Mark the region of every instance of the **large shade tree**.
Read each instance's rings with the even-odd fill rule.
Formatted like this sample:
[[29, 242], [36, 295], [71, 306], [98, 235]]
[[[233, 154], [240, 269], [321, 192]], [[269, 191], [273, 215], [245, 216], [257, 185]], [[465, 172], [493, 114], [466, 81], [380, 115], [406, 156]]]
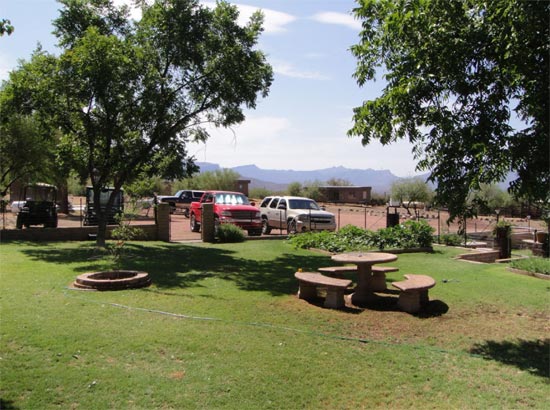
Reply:
[[39, 94], [37, 84], [43, 73], [51, 70], [52, 60], [43, 54], [41, 50], [37, 50], [33, 58], [33, 63], [23, 63], [25, 68], [10, 73], [10, 80], [0, 88], [0, 192], [2, 196], [6, 195], [13, 183], [19, 180], [23, 182], [35, 180], [53, 182], [55, 149], [54, 139], [58, 136], [48, 125], [48, 121], [40, 113], [33, 110], [31, 106], [31, 96]]
[[360, 0], [354, 14], [362, 21], [361, 41], [351, 49], [358, 62], [355, 76], [361, 86], [383, 74], [387, 83], [382, 94], [354, 110], [354, 125], [348, 134], [361, 137], [364, 145], [375, 139], [386, 145], [404, 137], [413, 144], [419, 170], [430, 170], [439, 202], [448, 206], [452, 216], [461, 216], [467, 208], [468, 195], [479, 188], [481, 184], [504, 180], [511, 171], [517, 175], [510, 188], [516, 195], [547, 203], [549, 199], [550, 173], [549, 156], [550, 1], [498, 0], [487, 1], [475, 0], [454, 1], [442, 0]]
[[[208, 136], [204, 123], [225, 127], [244, 121], [243, 107], [254, 108], [259, 94], [266, 97], [272, 80], [272, 70], [262, 52], [255, 48], [262, 29], [262, 15], [256, 12], [245, 26], [237, 25], [238, 9], [222, 1], [212, 8], [200, 5], [196, 0], [157, 0], [150, 4], [142, 1], [142, 18], [138, 21], [130, 19], [127, 7], [116, 7], [111, 0], [59, 0], [63, 7], [54, 25], [61, 52], [58, 57], [48, 56], [54, 63], [41, 72], [31, 90], [12, 82], [4, 85], [2, 92], [9, 92], [14, 104], [40, 112], [50, 126], [59, 128], [64, 135], [59, 145], [59, 161], [67, 161], [82, 174], [88, 175], [93, 186], [95, 203], [99, 203], [100, 191], [107, 186], [114, 186], [108, 208], [124, 184], [131, 182], [140, 175], [161, 175], [168, 178], [181, 178], [196, 170], [193, 159], [188, 156], [186, 145], [191, 140], [205, 140]], [[108, 211], [99, 209], [97, 244], [104, 245]], [[39, 57], [35, 54], [30, 63], [23, 64], [19, 70], [36, 69], [32, 62]]]

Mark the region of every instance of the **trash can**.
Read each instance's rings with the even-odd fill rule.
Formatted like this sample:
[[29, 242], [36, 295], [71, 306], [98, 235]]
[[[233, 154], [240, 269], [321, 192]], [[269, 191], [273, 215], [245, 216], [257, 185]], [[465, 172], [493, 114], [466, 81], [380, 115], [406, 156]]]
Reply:
[[386, 227], [393, 227], [399, 225], [399, 213], [389, 213], [388, 211], [386, 221]]

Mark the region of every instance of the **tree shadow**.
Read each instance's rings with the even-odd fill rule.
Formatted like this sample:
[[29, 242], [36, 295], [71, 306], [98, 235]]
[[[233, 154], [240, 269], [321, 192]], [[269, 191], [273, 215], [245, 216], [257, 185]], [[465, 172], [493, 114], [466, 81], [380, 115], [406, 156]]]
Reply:
[[470, 349], [470, 353], [479, 355], [488, 360], [495, 360], [505, 364], [515, 366], [520, 369], [535, 375], [546, 378], [550, 377], [550, 339], [526, 340], [519, 339], [515, 342], [509, 341], [486, 341], [483, 343], [476, 344]]
[[[157, 290], [201, 286], [200, 282], [207, 278], [214, 277], [234, 282], [242, 290], [269, 292], [273, 295], [293, 294], [298, 290], [298, 284], [293, 275], [299, 267], [314, 270], [326, 265], [329, 258], [324, 255], [295, 255], [291, 253], [285, 253], [268, 260], [256, 260], [238, 257], [232, 251], [216, 248], [165, 244], [150, 246], [131, 243], [125, 245], [124, 269], [148, 272]], [[22, 252], [33, 258], [56, 264], [79, 264], [74, 268], [77, 272], [98, 270], [97, 260], [109, 255], [88, 244], [84, 244], [76, 248], [43, 247], [26, 249]]]
[[13, 401], [0, 398], [0, 409], [5, 410], [15, 410], [19, 409], [19, 408], [15, 406]]

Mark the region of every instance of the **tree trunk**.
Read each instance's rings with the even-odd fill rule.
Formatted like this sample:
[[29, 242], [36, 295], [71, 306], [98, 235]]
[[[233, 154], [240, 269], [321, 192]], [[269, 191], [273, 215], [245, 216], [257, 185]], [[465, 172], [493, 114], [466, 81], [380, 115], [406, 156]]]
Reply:
[[511, 241], [510, 237], [511, 233], [511, 227], [497, 227], [496, 232], [496, 240], [497, 246], [499, 250], [499, 259], [506, 259], [511, 257]]
[[62, 179], [58, 181], [57, 180], [58, 191], [58, 195], [57, 199], [60, 207], [59, 210], [60, 213], [68, 214], [69, 212], [68, 188], [68, 187], [66, 179]]
[[103, 247], [103, 249], [106, 245], [106, 239], [107, 223], [108, 223], [106, 214], [103, 212], [98, 212], [97, 216], [98, 220], [96, 243], [97, 248], [98, 247]]

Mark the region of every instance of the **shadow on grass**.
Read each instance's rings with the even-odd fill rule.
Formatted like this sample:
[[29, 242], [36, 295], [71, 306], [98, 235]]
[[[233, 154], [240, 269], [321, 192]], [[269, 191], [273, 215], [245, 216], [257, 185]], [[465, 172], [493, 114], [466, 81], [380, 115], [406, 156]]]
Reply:
[[13, 401], [7, 400], [0, 398], [0, 409], [5, 410], [15, 410], [20, 409], [14, 405]]
[[[398, 306], [398, 292], [389, 289], [385, 291], [377, 293], [370, 301], [360, 306], [366, 310], [371, 310], [385, 312], [395, 311], [398, 312], [403, 312]], [[449, 308], [447, 304], [440, 300], [431, 300], [427, 305], [423, 306], [419, 312], [412, 314], [420, 319], [429, 319], [429, 318], [442, 316], [448, 312]]]
[[483, 343], [474, 345], [470, 350], [470, 353], [479, 355], [489, 360], [495, 360], [505, 364], [515, 366], [520, 369], [535, 375], [546, 378], [550, 377], [550, 339], [528, 340], [520, 340], [515, 342], [507, 341], [487, 341]]
[[[161, 244], [152, 246], [131, 243], [126, 245], [126, 253], [124, 259], [124, 269], [147, 271], [158, 290], [164, 289], [199, 286], [201, 281], [207, 278], [214, 277], [235, 282], [240, 289], [252, 291], [266, 291], [274, 295], [291, 294], [296, 292], [298, 287], [294, 274], [298, 267], [305, 267], [315, 269], [326, 264], [327, 257], [322, 255], [295, 255], [291, 253], [285, 253], [268, 260], [255, 260], [247, 258], [236, 257], [232, 251], [216, 248], [205, 248], [194, 246]], [[75, 272], [91, 271], [99, 269], [97, 259], [106, 258], [109, 254], [105, 251], [99, 251], [89, 245], [83, 245], [75, 248], [45, 247], [26, 249], [24, 253], [33, 258], [56, 264], [78, 264], [75, 268]]]

